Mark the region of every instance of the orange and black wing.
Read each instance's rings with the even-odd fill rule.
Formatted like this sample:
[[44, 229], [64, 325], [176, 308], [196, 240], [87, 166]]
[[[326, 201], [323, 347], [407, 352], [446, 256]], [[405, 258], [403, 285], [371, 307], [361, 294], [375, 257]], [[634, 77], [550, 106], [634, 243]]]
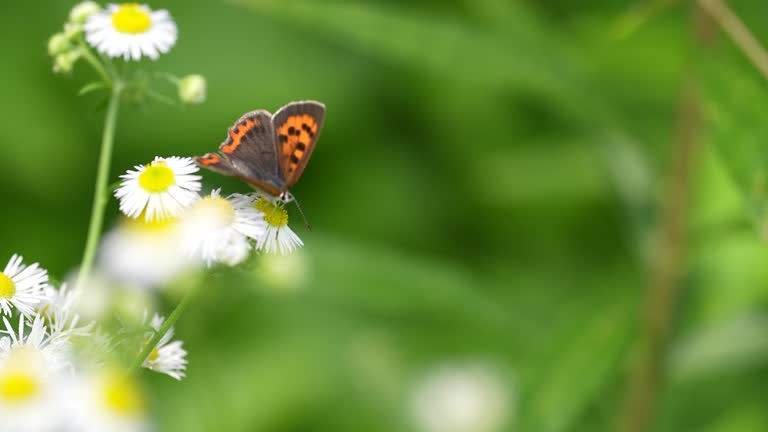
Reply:
[[244, 114], [228, 131], [226, 140], [219, 146], [220, 154], [209, 154], [196, 160], [200, 165], [225, 175], [238, 177], [272, 195], [278, 195], [287, 188], [280, 174], [277, 158], [271, 114], [263, 109]]
[[208, 153], [204, 155], [194, 158], [195, 162], [200, 166], [226, 176], [239, 176], [239, 173], [227, 157], [214, 153]]
[[325, 105], [315, 101], [303, 101], [289, 103], [276, 112], [272, 120], [276, 141], [277, 161], [282, 178], [287, 188], [292, 188], [301, 176], [310, 158], [318, 138], [325, 116]]

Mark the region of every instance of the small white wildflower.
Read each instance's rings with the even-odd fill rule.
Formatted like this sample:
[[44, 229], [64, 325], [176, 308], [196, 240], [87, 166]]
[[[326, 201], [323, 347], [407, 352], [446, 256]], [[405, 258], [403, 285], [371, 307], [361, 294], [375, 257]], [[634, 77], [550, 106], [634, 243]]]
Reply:
[[119, 281], [144, 287], [157, 287], [165, 285], [192, 267], [194, 262], [179, 249], [182, 239], [177, 220], [169, 218], [147, 222], [142, 219], [128, 219], [123, 221], [105, 235], [99, 250], [98, 265], [106, 274]]
[[499, 376], [491, 369], [482, 365], [456, 365], [440, 368], [430, 372], [416, 385], [410, 401], [412, 413], [419, 430], [425, 432], [496, 432], [502, 430], [508, 420], [510, 399], [508, 392], [500, 382]]
[[288, 214], [286, 209], [273, 201], [263, 197], [259, 197], [256, 201], [254, 205], [263, 215], [263, 219], [267, 224], [267, 228], [263, 236], [258, 239], [256, 246], [257, 250], [263, 250], [269, 253], [279, 253], [283, 255], [289, 254], [303, 245], [302, 241], [288, 225]]
[[160, 54], [168, 52], [175, 43], [177, 38], [177, 27], [167, 10], [152, 11], [149, 7], [135, 3], [124, 3], [119, 5], [111, 4], [104, 10], [89, 16], [85, 24], [86, 39], [88, 43], [102, 53], [110, 57], [122, 57], [126, 60], [139, 60], [143, 55], [155, 60]]
[[30, 330], [26, 333], [27, 321], [24, 316], [20, 316], [18, 328], [14, 328], [6, 317], [2, 317], [6, 328], [0, 332], [6, 334], [0, 341], [0, 362], [9, 359], [17, 350], [35, 354], [36, 361], [40, 361], [46, 371], [51, 373], [61, 371], [71, 366], [70, 359], [70, 350], [71, 346], [68, 341], [52, 338], [46, 327], [43, 316], [37, 316], [32, 323]]
[[[185, 375], [186, 366], [188, 362], [186, 359], [187, 351], [182, 347], [183, 341], [171, 341], [175, 332], [172, 326], [160, 340], [143, 363], [143, 367], [154, 371], [160, 373], [166, 374], [177, 380], [181, 380]], [[150, 323], [151, 327], [157, 332], [164, 322], [164, 318], [155, 314]], [[149, 332], [144, 336], [147, 341], [153, 336], [153, 332]]]
[[61, 394], [61, 382], [62, 374], [52, 370], [43, 353], [33, 347], [19, 346], [10, 347], [9, 338], [0, 344], [2, 351], [0, 362], [0, 419], [1, 417], [0, 430], [18, 432], [56, 432], [63, 426], [63, 414], [57, 396]]
[[184, 103], [189, 104], [200, 104], [205, 101], [207, 93], [207, 84], [205, 79], [202, 75], [196, 74], [192, 74], [181, 78], [178, 83], [178, 92], [180, 100]]
[[243, 261], [248, 255], [250, 248], [247, 239], [257, 240], [264, 234], [266, 225], [263, 219], [263, 214], [254, 207], [252, 198], [244, 195], [235, 194], [226, 198], [220, 197], [220, 190], [213, 190], [210, 195], [203, 198], [196, 202], [184, 216], [182, 223], [182, 233], [184, 241], [183, 249], [191, 256], [200, 258], [209, 266], [214, 262], [220, 262], [229, 265], [235, 265]]
[[135, 171], [131, 170], [120, 177], [124, 180], [115, 192], [115, 196], [120, 200], [120, 209], [123, 213], [132, 218], [138, 218], [143, 212], [146, 222], [178, 216], [199, 198], [198, 192], [201, 188], [200, 176], [194, 175], [199, 169], [190, 158], [173, 157], [167, 158], [156, 157], [150, 164], [135, 167]]
[[81, 291], [68, 289], [67, 285], [63, 284], [59, 289], [49, 285], [45, 291], [47, 299], [38, 305], [39, 315], [45, 317], [49, 325], [49, 331], [51, 339], [58, 340], [62, 339], [68, 341], [71, 336], [91, 336], [95, 323], [93, 322], [82, 324], [78, 310], [82, 293]]
[[134, 376], [121, 370], [107, 368], [73, 377], [69, 382], [69, 396], [65, 401], [69, 430], [81, 432], [147, 432], [151, 430], [148, 422], [147, 401], [144, 391]]
[[0, 314], [11, 315], [11, 307], [16, 308], [23, 316], [31, 316], [35, 311], [35, 306], [46, 298], [44, 290], [48, 283], [48, 272], [38, 266], [37, 262], [29, 266], [22, 265], [22, 257], [14, 254], [0, 275]]

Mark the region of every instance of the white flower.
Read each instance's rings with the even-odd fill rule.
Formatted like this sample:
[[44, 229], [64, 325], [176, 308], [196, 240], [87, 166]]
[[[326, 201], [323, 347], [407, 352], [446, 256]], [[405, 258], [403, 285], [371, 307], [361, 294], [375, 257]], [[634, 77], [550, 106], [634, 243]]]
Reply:
[[220, 262], [229, 265], [235, 265], [243, 261], [248, 255], [250, 248], [248, 239], [257, 240], [264, 234], [266, 227], [262, 213], [253, 206], [253, 199], [248, 196], [237, 194], [232, 195], [226, 198], [220, 197], [220, 190], [213, 190], [210, 195], [203, 198], [196, 202], [184, 216], [182, 223], [182, 232], [184, 240], [183, 249], [190, 255], [201, 259], [209, 266], [214, 262]]
[[180, 79], [178, 83], [178, 94], [181, 101], [187, 104], [200, 104], [205, 101], [207, 92], [207, 86], [205, 78], [201, 75], [197, 74], [191, 74], [193, 75], [188, 75]]
[[255, 203], [255, 207], [263, 213], [263, 220], [268, 224], [264, 235], [258, 239], [256, 246], [257, 250], [263, 250], [269, 253], [279, 253], [283, 255], [289, 254], [299, 247], [303, 246], [303, 242], [288, 225], [288, 214], [284, 207], [264, 197], [259, 197]]
[[[143, 367], [157, 372], [166, 374], [177, 380], [181, 380], [185, 375], [186, 366], [188, 362], [186, 359], [187, 351], [182, 347], [183, 342], [178, 340], [171, 342], [174, 334], [174, 330], [172, 326], [163, 336], [143, 363]], [[157, 332], [164, 322], [164, 318], [155, 314], [151, 321], [151, 327]], [[148, 332], [145, 337], [148, 342], [153, 337], [153, 332]]]
[[45, 291], [47, 299], [38, 306], [39, 315], [47, 318], [49, 325], [49, 331], [51, 339], [57, 340], [62, 339], [66, 341], [72, 336], [90, 336], [95, 325], [94, 321], [78, 327], [80, 323], [80, 316], [78, 312], [82, 292], [78, 290], [69, 290], [65, 283], [59, 290], [52, 286], [48, 286]]
[[124, 179], [114, 195], [120, 200], [120, 209], [123, 213], [132, 218], [137, 218], [143, 213], [146, 221], [178, 216], [200, 197], [197, 192], [201, 189], [200, 176], [194, 175], [199, 169], [190, 158], [173, 157], [167, 158], [156, 157], [150, 164], [143, 166], [135, 166], [136, 171], [130, 170], [120, 178]]
[[62, 391], [61, 380], [62, 376], [51, 369], [41, 352], [30, 346], [16, 346], [11, 349], [7, 338], [2, 344], [2, 357], [0, 361], [0, 425], [0, 431], [7, 432], [53, 432], [59, 430], [63, 422], [63, 417], [58, 398]]
[[85, 26], [86, 38], [88, 43], [102, 53], [110, 57], [122, 57], [126, 60], [139, 60], [143, 55], [155, 60], [161, 53], [167, 53], [177, 40], [177, 27], [167, 10], [152, 11], [148, 6], [135, 3], [124, 3], [119, 5], [111, 4], [103, 11], [88, 16]]
[[410, 399], [412, 415], [420, 431], [427, 432], [493, 432], [502, 430], [508, 419], [510, 402], [508, 393], [495, 372], [491, 369], [482, 365], [455, 365], [440, 368], [429, 373], [416, 386]]
[[141, 287], [155, 287], [164, 285], [191, 268], [194, 262], [179, 249], [182, 239], [178, 222], [174, 219], [166, 219], [149, 222], [128, 219], [122, 222], [104, 236], [99, 251], [98, 263], [101, 270], [118, 281], [135, 284]]
[[48, 275], [46, 270], [39, 268], [37, 263], [27, 266], [22, 264], [22, 257], [13, 255], [5, 268], [0, 274], [0, 314], [11, 315], [11, 305], [23, 315], [30, 316], [34, 313], [34, 307], [46, 298], [44, 291], [48, 281]]
[[68, 341], [52, 338], [48, 332], [42, 316], [36, 316], [28, 333], [25, 332], [27, 322], [24, 316], [20, 316], [17, 330], [12, 326], [6, 317], [2, 317], [6, 328], [0, 332], [6, 334], [0, 341], [0, 361], [5, 361], [12, 357], [12, 354], [18, 351], [23, 351], [29, 353], [35, 353], [35, 359], [40, 361], [45, 370], [51, 373], [63, 370], [71, 366], [70, 359], [70, 350], [71, 346]]
[[150, 430], [147, 418], [147, 400], [142, 388], [133, 375], [127, 374], [121, 370], [114, 370], [102, 368], [97, 372], [92, 372], [73, 377], [69, 381], [68, 397], [65, 401], [66, 407], [68, 430], [83, 432], [144, 432]]

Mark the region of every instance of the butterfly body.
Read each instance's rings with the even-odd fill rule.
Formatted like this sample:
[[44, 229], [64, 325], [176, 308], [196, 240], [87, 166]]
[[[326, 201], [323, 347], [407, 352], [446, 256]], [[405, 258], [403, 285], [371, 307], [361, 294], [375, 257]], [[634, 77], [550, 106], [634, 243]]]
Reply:
[[289, 191], [300, 178], [308, 162], [314, 148], [325, 117], [325, 106], [321, 103], [314, 101], [289, 102], [273, 115], [265, 110], [252, 111], [243, 115], [228, 131], [227, 139], [219, 146], [219, 153], [211, 153], [195, 158], [196, 163], [203, 167], [227, 176], [236, 177], [260, 191], [284, 202], [291, 202], [293, 198]]

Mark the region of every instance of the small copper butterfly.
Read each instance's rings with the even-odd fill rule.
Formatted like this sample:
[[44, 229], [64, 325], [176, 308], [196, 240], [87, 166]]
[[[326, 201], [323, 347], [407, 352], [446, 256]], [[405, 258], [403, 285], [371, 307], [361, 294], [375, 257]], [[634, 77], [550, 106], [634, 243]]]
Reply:
[[273, 115], [264, 109], [246, 113], [229, 129], [227, 138], [219, 147], [219, 153], [211, 153], [195, 158], [196, 163], [203, 167], [227, 176], [237, 177], [258, 190], [286, 203], [294, 200], [290, 190], [300, 178], [310, 158], [318, 138], [325, 116], [325, 105], [315, 101], [290, 102], [281, 108]]

